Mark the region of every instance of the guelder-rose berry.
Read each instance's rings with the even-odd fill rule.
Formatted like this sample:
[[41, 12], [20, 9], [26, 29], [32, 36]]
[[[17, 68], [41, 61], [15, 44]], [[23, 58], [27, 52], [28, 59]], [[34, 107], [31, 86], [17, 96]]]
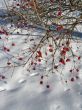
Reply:
[[7, 61], [7, 65], [10, 65], [12, 63], [8, 62]]
[[75, 79], [73, 78], [71, 78], [72, 83]]
[[53, 52], [53, 49], [51, 48], [50, 47], [49, 52]]
[[82, 58], [79, 56], [78, 59], [79, 60]]
[[21, 57], [19, 58], [17, 59], [19, 60], [23, 60], [23, 58]]
[[46, 88], [50, 88], [50, 85], [46, 85]]
[[41, 86], [43, 83], [43, 81], [40, 81]]
[[43, 79], [43, 75], [42, 74], [41, 79]]
[[15, 46], [15, 43], [12, 43], [12, 46]]
[[70, 60], [71, 59], [66, 59], [66, 62], [69, 62]]

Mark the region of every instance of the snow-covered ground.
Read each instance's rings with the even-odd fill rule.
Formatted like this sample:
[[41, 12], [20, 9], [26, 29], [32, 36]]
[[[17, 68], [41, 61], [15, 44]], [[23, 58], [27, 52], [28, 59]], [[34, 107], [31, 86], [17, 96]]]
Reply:
[[[0, 110], [82, 110], [82, 70], [81, 68], [82, 64], [80, 64], [80, 68], [79, 79], [72, 82], [69, 81], [68, 84], [63, 81], [63, 79], [61, 82], [61, 79], [57, 74], [51, 75], [48, 81], [50, 85], [50, 88], [46, 88], [47, 80], [46, 78], [45, 81], [44, 85], [41, 85], [39, 84], [40, 78], [37, 72], [35, 70], [35, 74], [34, 72], [28, 73], [24, 67], [20, 67], [14, 70], [13, 77], [11, 77], [12, 73], [12, 71], [11, 69], [5, 70], [7, 69], [2, 69], [0, 68], [0, 74], [1, 74], [5, 75], [7, 79], [2, 81], [1, 79], [0, 84], [0, 100], [1, 98], [0, 106]], [[0, 50], [0, 67], [1, 67], [4, 65], [7, 59], [7, 57], [12, 57], [10, 56], [15, 55], [18, 53], [16, 52], [21, 53], [21, 50], [26, 48], [27, 44], [26, 43], [26, 47], [23, 42], [24, 41], [23, 39], [27, 38], [27, 36], [19, 35], [9, 35], [8, 38], [9, 39], [8, 41], [5, 37], [5, 35], [1, 35], [2, 38], [0, 42], [0, 46], [2, 46], [4, 40], [4, 45], [9, 47], [12, 54], [13, 55], [9, 55], [9, 53], [6, 54], [4, 53]], [[12, 42], [16, 42], [16, 46], [14, 47], [10, 46]], [[81, 49], [82, 44], [80, 43], [77, 44], [80, 46], [80, 53], [82, 49], [82, 47]], [[38, 32], [35, 33], [33, 32], [28, 31], [28, 33], [33, 34], [38, 34]], [[76, 45], [78, 45], [74, 43], [73, 46], [74, 48], [72, 49], [76, 49]], [[65, 68], [69, 69], [69, 66]], [[66, 70], [64, 73], [66, 74]], [[28, 44], [29, 46], [29, 41]]]

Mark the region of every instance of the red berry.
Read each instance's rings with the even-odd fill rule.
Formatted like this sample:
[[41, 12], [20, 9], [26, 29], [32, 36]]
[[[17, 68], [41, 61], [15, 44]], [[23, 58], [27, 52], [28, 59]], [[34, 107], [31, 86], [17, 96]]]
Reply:
[[15, 43], [12, 43], [12, 46], [15, 46]]
[[65, 51], [69, 51], [69, 48], [65, 47], [62, 49]]
[[50, 85], [46, 85], [46, 88], [50, 88]]
[[12, 63], [8, 62], [7, 61], [7, 65], [10, 65]]
[[5, 79], [5, 76], [2, 76], [2, 79]]
[[66, 59], [66, 62], [69, 62], [70, 60], [71, 59]]
[[34, 70], [36, 70], [35, 66], [33, 69]]
[[51, 48], [50, 47], [49, 52], [53, 52], [53, 49]]
[[38, 59], [38, 62], [41, 62], [41, 59]]
[[77, 72], [79, 72], [79, 69], [76, 69]]
[[62, 12], [60, 10], [57, 15], [57, 16], [61, 16], [62, 14]]
[[60, 58], [59, 62], [65, 65], [65, 63], [64, 59]]
[[40, 81], [40, 84], [43, 84], [43, 81]]
[[43, 79], [43, 75], [42, 74], [41, 79]]
[[55, 39], [58, 40], [60, 38], [58, 37]]
[[17, 59], [19, 60], [23, 60], [23, 58], [21, 57], [19, 58]]
[[10, 49], [6, 47], [5, 47], [3, 47], [4, 51], [8, 51], [9, 53]]
[[32, 61], [31, 64], [32, 65], [35, 63]]
[[74, 80], [74, 78], [71, 78], [72, 83]]
[[6, 47], [3, 48], [5, 52], [7, 49]]
[[61, 55], [66, 55], [66, 51], [62, 50], [61, 53]]
[[69, 71], [72, 72], [72, 70]]
[[79, 61], [81, 57], [79, 55], [78, 59]]
[[67, 79], [65, 82], [67, 83]]
[[42, 52], [41, 51], [37, 51], [37, 57], [42, 57]]
[[79, 79], [79, 76], [76, 76], [76, 79]]
[[52, 47], [51, 43], [49, 46], [50, 47]]
[[8, 53], [9, 51], [11, 50], [7, 48]]
[[18, 4], [17, 2], [17, 6], [20, 6], [19, 2]]

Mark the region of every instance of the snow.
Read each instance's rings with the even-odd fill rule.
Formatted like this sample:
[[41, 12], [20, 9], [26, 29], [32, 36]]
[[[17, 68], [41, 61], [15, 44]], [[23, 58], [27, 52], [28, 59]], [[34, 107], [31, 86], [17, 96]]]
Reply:
[[12, 88], [11, 89], [7, 89], [7, 90], [0, 93], [1, 101], [0, 106], [0, 110], [12, 110], [10, 109], [15, 110], [15, 109], [18, 110], [43, 110], [41, 109], [46, 110], [55, 110], [53, 109], [58, 110], [80, 110], [82, 109], [82, 105], [81, 101], [82, 97], [81, 90], [82, 92], [82, 85], [76, 84], [70, 89], [72, 90], [63, 91], [63, 87], [62, 84], [61, 84], [56, 81], [56, 83], [52, 82], [54, 86], [49, 89], [45, 89], [45, 87], [41, 87], [37, 82], [37, 78], [29, 78], [31, 77], [27, 78], [27, 81], [22, 83], [16, 82], [15, 82], [14, 86], [12, 83], [12, 86], [8, 85]]

